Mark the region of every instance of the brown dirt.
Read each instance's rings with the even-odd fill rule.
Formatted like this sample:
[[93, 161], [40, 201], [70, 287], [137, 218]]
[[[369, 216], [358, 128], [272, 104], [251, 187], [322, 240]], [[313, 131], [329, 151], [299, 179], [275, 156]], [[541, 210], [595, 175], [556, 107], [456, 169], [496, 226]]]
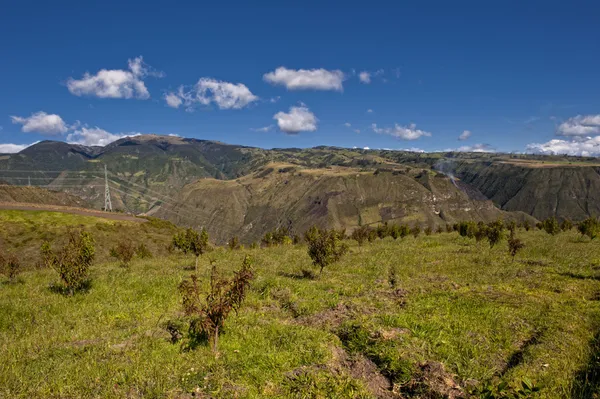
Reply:
[[15, 210], [38, 211], [60, 212], [84, 216], [99, 217], [113, 220], [137, 222], [138, 223], [143, 223], [147, 221], [146, 219], [140, 218], [130, 215], [118, 213], [114, 213], [73, 207], [53, 205], [43, 205], [26, 203], [8, 202], [0, 202], [0, 210]]
[[388, 378], [381, 374], [376, 365], [372, 361], [361, 355], [350, 356], [346, 351], [337, 347], [333, 349], [333, 360], [330, 366], [333, 371], [340, 372], [347, 372], [353, 378], [362, 381], [367, 389], [375, 398], [382, 399], [386, 399], [401, 398], [401, 396], [393, 391], [393, 384]]
[[430, 361], [420, 364], [413, 378], [407, 385], [403, 387], [402, 392], [406, 392], [410, 396], [416, 396], [422, 398], [443, 398], [452, 399], [465, 398], [465, 394], [463, 390], [455, 380], [455, 376], [446, 371], [444, 365], [438, 362]]

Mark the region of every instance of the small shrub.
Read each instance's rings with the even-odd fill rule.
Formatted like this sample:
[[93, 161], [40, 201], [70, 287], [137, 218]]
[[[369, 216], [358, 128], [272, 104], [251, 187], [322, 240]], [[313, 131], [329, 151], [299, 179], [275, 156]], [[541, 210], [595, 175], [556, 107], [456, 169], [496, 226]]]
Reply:
[[151, 252], [144, 243], [140, 243], [136, 248], [135, 251], [136, 255], [141, 259], [148, 259], [153, 257], [152, 253]]
[[10, 282], [14, 282], [17, 276], [21, 271], [21, 265], [19, 259], [13, 254], [4, 254], [0, 251], [0, 273], [4, 275], [8, 278]]
[[414, 238], [416, 239], [419, 235], [421, 233], [421, 229], [419, 225], [415, 225], [410, 231]]
[[390, 267], [388, 273], [388, 282], [391, 288], [394, 289], [396, 288], [398, 284], [397, 267], [395, 264], [391, 266]]
[[597, 218], [590, 217], [579, 223], [577, 227], [579, 232], [584, 236], [588, 236], [592, 240], [596, 238], [600, 233], [600, 222]]
[[208, 251], [209, 247], [209, 238], [208, 233], [204, 227], [200, 233], [189, 227], [186, 231], [176, 234], [173, 238], [172, 243], [173, 247], [179, 249], [185, 254], [191, 253], [195, 255], [195, 270], [197, 270], [198, 262], [199, 257]]
[[327, 266], [339, 260], [348, 249], [347, 245], [343, 244], [335, 230], [321, 230], [316, 227], [311, 228], [306, 236], [306, 240], [308, 244], [308, 254], [312, 260], [314, 265], [320, 268], [320, 273]]
[[560, 227], [562, 231], [568, 231], [572, 229], [574, 227], [572, 222], [568, 219], [564, 219], [560, 226]]
[[487, 227], [486, 231], [486, 235], [491, 249], [502, 240], [504, 236], [504, 232], [503, 230], [504, 226], [502, 221], [498, 220], [498, 221], [490, 223]]
[[508, 248], [509, 254], [512, 256], [513, 262], [516, 255], [525, 245], [520, 239], [516, 238], [516, 237], [513, 230], [510, 235], [508, 241]]
[[424, 232], [426, 236], [430, 236], [432, 233], [432, 228], [429, 226], [427, 226], [424, 230]]
[[51, 248], [48, 242], [43, 243], [41, 249], [42, 257], [42, 261], [45, 266], [52, 268], [57, 271], [64, 285], [64, 289], [69, 295], [73, 295], [75, 291], [80, 290], [86, 285], [89, 273], [89, 269], [94, 259], [95, 255], [94, 241], [92, 237], [89, 233], [82, 231], [79, 232], [73, 231], [68, 232], [68, 241], [60, 251], [54, 252]]
[[384, 223], [384, 224], [377, 226], [376, 231], [378, 238], [383, 239], [390, 235], [390, 229], [387, 222]]
[[123, 241], [118, 243], [116, 247], [113, 247], [110, 251], [110, 256], [116, 258], [120, 263], [122, 267], [128, 267], [135, 253], [135, 249], [131, 241]]
[[229, 240], [228, 245], [231, 250], [235, 250], [240, 248], [240, 244], [239, 240], [237, 236], [234, 236]]
[[448, 224], [446, 224], [446, 231], [447, 233], [451, 233], [453, 232], [453, 228], [452, 225]]
[[370, 227], [366, 226], [360, 226], [353, 231], [351, 235], [351, 239], [356, 240], [359, 246], [363, 246], [364, 242], [368, 240]]
[[531, 225], [530, 225], [529, 221], [525, 220], [522, 225], [525, 230], [528, 231], [531, 229]]
[[560, 231], [560, 227], [555, 217], [554, 216], [544, 220], [542, 224], [542, 227], [546, 232], [547, 233], [551, 235], [555, 235], [559, 233]]
[[241, 267], [229, 281], [219, 276], [214, 262], [211, 270], [210, 289], [203, 301], [197, 275], [192, 275], [189, 280], [184, 280], [179, 286], [179, 290], [182, 296], [184, 314], [189, 318], [189, 331], [193, 347], [200, 340], [209, 339], [213, 352], [218, 353], [218, 342], [220, 330], [232, 310], [237, 312], [246, 296], [249, 285], [254, 276], [251, 266], [252, 262], [248, 256], [246, 256]]
[[438, 226], [437, 231], [436, 229], [437, 234], [441, 234], [445, 231], [443, 227], [441, 226], [442, 225]]

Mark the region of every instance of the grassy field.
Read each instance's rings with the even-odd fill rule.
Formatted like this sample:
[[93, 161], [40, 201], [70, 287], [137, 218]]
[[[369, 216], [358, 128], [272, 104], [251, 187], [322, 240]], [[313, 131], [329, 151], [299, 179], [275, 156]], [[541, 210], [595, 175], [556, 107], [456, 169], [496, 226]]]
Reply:
[[109, 250], [120, 240], [128, 239], [137, 244], [144, 242], [151, 252], [157, 255], [163, 255], [168, 254], [166, 248], [177, 229], [175, 225], [156, 219], [152, 219], [144, 223], [113, 220], [101, 217], [76, 215], [68, 213], [43, 211], [0, 210], [0, 247], [17, 254], [24, 265], [29, 268], [34, 267], [39, 260], [39, 251], [41, 245], [45, 240], [59, 246], [65, 239], [68, 229], [83, 229], [91, 233], [96, 240], [97, 260], [102, 262], [110, 259]]
[[[204, 397], [243, 398], [322, 398], [469, 397], [468, 392], [505, 381], [512, 387], [520, 387], [524, 379], [541, 388], [534, 398], [591, 398], [597, 393], [600, 319], [600, 245], [580, 238], [575, 231], [550, 236], [541, 231], [518, 231], [526, 246], [513, 263], [507, 253], [506, 240], [491, 250], [488, 245], [447, 233], [393, 241], [390, 237], [361, 247], [349, 240], [350, 252], [315, 279], [303, 278], [301, 269], [313, 269], [304, 245], [248, 250], [217, 249], [200, 259], [199, 276], [208, 284], [209, 257], [215, 259], [220, 270], [227, 275], [240, 266], [246, 253], [253, 257], [256, 276], [244, 306], [226, 321], [217, 357], [207, 345], [189, 349], [185, 339], [173, 344], [165, 326], [170, 322], [177, 324], [182, 316], [178, 284], [191, 273], [192, 258], [177, 255], [134, 261], [128, 270], [110, 262], [94, 265], [90, 291], [69, 297], [55, 293], [48, 287], [58, 279], [54, 272], [46, 269], [27, 270], [14, 284], [2, 280], [0, 287], [0, 398], [54, 397], [59, 398], [181, 398]], [[397, 286], [390, 287], [390, 270], [396, 270]]]

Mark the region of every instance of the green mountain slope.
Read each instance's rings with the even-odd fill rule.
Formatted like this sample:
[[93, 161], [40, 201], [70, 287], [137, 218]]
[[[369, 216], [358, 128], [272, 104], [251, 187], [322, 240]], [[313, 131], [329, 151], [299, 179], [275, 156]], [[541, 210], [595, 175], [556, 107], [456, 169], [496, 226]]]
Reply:
[[[98, 209], [104, 206], [104, 165], [107, 165], [114, 208], [127, 212], [156, 214], [184, 224], [214, 226], [216, 220], [233, 225], [222, 234], [239, 233], [238, 228], [248, 228], [253, 238], [265, 229], [286, 223], [286, 216], [298, 227], [314, 223], [349, 226], [386, 219], [368, 216], [379, 213], [374, 204], [394, 215], [402, 210], [402, 218], [418, 215], [420, 223], [435, 224], [442, 220], [465, 219], [487, 220], [489, 215], [482, 216], [480, 206], [467, 206], [465, 201], [479, 201], [498, 215], [493, 204], [505, 211], [521, 211], [541, 220], [550, 216], [580, 220], [591, 215], [600, 215], [600, 163], [597, 159], [557, 156], [467, 153], [420, 153], [401, 151], [352, 149], [328, 147], [277, 149], [267, 150], [209, 141], [168, 136], [144, 135], [121, 139], [105, 147], [90, 147], [47, 141], [36, 144], [19, 153], [0, 156], [0, 180], [15, 185], [33, 184], [76, 195]], [[263, 176], [269, 183], [261, 183], [259, 197], [256, 180], [268, 163], [288, 165], [306, 170], [288, 177], [288, 185], [279, 184], [271, 177]], [[432, 209], [423, 198], [422, 190], [438, 200], [457, 193], [467, 198], [453, 208], [451, 199], [445, 199], [448, 209]], [[371, 176], [359, 179], [358, 187], [349, 177], [333, 176], [325, 171], [344, 168], [348, 175]], [[318, 210], [298, 202], [303, 195], [322, 201]], [[436, 171], [460, 178], [456, 182], [436, 176]], [[190, 193], [197, 189], [207, 190], [202, 201]], [[314, 181], [306, 178], [310, 169], [322, 170], [313, 173]], [[243, 227], [263, 213], [253, 224], [263, 227]], [[285, 203], [274, 202], [270, 199], [289, 198]], [[238, 216], [221, 216], [221, 209]], [[389, 181], [385, 180], [388, 173], [394, 177]], [[397, 192], [391, 187], [402, 187]]]
[[451, 180], [443, 175], [426, 170], [412, 169], [407, 172], [359, 172], [350, 168], [308, 169], [286, 164], [269, 164], [260, 171], [236, 180], [201, 179], [184, 187], [174, 202], [162, 205], [153, 215], [173, 220], [176, 224], [206, 227], [217, 242], [223, 242], [234, 236], [240, 236], [247, 242], [258, 240], [264, 233], [281, 226], [289, 227], [294, 233], [301, 233], [314, 224], [321, 226], [352, 229], [360, 225], [377, 224], [384, 222], [404, 223], [435, 227], [462, 220], [477, 220], [489, 221], [499, 218], [535, 221], [523, 213], [510, 213], [499, 210], [489, 201], [474, 200], [453, 184]]

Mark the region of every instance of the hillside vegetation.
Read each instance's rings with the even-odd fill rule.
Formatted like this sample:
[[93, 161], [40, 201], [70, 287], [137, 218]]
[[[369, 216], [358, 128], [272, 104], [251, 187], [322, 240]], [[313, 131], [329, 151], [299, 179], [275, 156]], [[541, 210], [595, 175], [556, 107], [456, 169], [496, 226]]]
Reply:
[[[463, 237], [456, 232], [378, 239], [360, 246], [353, 240], [343, 240], [350, 250], [318, 276], [304, 244], [272, 246], [260, 249], [229, 249], [217, 247], [201, 257], [197, 272], [192, 272], [195, 258], [174, 253], [149, 259], [134, 259], [126, 268], [117, 261], [96, 261], [92, 266], [88, 288], [72, 296], [62, 295], [52, 288], [58, 277], [52, 269], [27, 269], [14, 281], [2, 280], [0, 295], [0, 396], [15, 398], [48, 397], [159, 397], [278, 398], [472, 398], [483, 397], [590, 398], [599, 393], [598, 370], [600, 318], [600, 246], [572, 230], [558, 233], [548, 221], [548, 231], [518, 229], [516, 233], [526, 246], [512, 260], [505, 238], [492, 247], [487, 242]], [[178, 286], [191, 272], [199, 276], [200, 290], [207, 292], [212, 264], [222, 276], [231, 276], [249, 255], [254, 277], [242, 307], [225, 321], [216, 355], [207, 344], [189, 339]], [[121, 225], [103, 239], [104, 229], [91, 221], [80, 222], [96, 241], [134, 239], [148, 240], [139, 233], [151, 227], [151, 222], [137, 224], [124, 236]], [[10, 213], [4, 220], [20, 221], [30, 231], [55, 222], [28, 214]]]
[[[600, 164], [596, 158], [506, 154], [460, 153], [419, 153], [403, 151], [350, 149], [334, 147], [318, 147], [306, 149], [261, 149], [210, 141], [167, 136], [143, 135], [124, 138], [104, 147], [87, 147], [59, 142], [45, 141], [31, 146], [17, 154], [5, 155], [0, 159], [0, 180], [16, 185], [33, 184], [74, 194], [98, 210], [104, 206], [104, 165], [108, 165], [108, 173], [114, 208], [129, 213], [157, 214], [169, 220], [198, 228], [206, 227], [221, 238], [240, 228], [250, 231], [247, 242], [276, 226], [289, 226], [291, 220], [297, 230], [313, 223], [353, 228], [362, 222], [385, 221], [393, 213], [393, 217], [412, 218], [421, 223], [451, 222], [457, 219], [489, 220], [488, 215], [501, 211], [518, 213], [504, 218], [524, 219], [520, 211], [540, 220], [553, 216], [561, 220], [578, 221], [600, 213]], [[282, 185], [266, 172], [274, 164], [302, 172], [285, 172], [289, 185], [299, 185], [295, 189], [283, 188], [288, 203], [279, 200]], [[231, 205], [235, 218], [227, 216], [219, 203], [224, 201]], [[314, 185], [308, 186], [309, 181], [306, 175], [314, 175]], [[326, 208], [333, 213], [325, 217], [320, 213]], [[299, 217], [301, 208], [312, 212]], [[466, 216], [456, 214], [457, 209], [470, 214]], [[348, 187], [347, 195], [337, 195]], [[308, 195], [317, 204], [307, 202]], [[381, 209], [375, 209], [375, 203], [381, 203]], [[208, 201], [212, 195], [219, 201]], [[340, 177], [341, 169], [348, 177]], [[438, 207], [446, 210], [438, 215]], [[231, 193], [235, 198], [223, 198]], [[217, 220], [223, 227], [217, 229]]]
[[0, 247], [9, 253], [17, 254], [24, 266], [29, 267], [35, 267], [39, 261], [41, 244], [46, 241], [58, 246], [64, 242], [68, 231], [74, 229], [83, 229], [92, 233], [96, 241], [97, 254], [97, 260], [102, 262], [110, 259], [110, 249], [118, 242], [124, 240], [130, 240], [137, 245], [143, 242], [155, 255], [165, 255], [173, 234], [177, 231], [177, 227], [170, 223], [158, 219], [131, 221], [121, 221], [100, 217], [79, 215], [60, 212], [42, 211], [0, 210]]
[[359, 171], [353, 168], [339, 167], [328, 169], [308, 169], [290, 164], [270, 163], [257, 172], [235, 180], [202, 179], [184, 187], [173, 202], [164, 205], [152, 215], [173, 220], [179, 225], [203, 226], [207, 228], [216, 242], [225, 242], [233, 236], [239, 236], [247, 243], [259, 240], [265, 232], [284, 226], [295, 234], [300, 234], [314, 225], [324, 228], [348, 229], [349, 232], [359, 226], [380, 224], [386, 222], [435, 228], [464, 220], [483, 221], [487, 222], [501, 218], [520, 222], [526, 220], [535, 225], [536, 220], [523, 213], [509, 213], [496, 208], [491, 202], [470, 198], [468, 193], [460, 189], [448, 178], [440, 173], [414, 168], [385, 172]]

